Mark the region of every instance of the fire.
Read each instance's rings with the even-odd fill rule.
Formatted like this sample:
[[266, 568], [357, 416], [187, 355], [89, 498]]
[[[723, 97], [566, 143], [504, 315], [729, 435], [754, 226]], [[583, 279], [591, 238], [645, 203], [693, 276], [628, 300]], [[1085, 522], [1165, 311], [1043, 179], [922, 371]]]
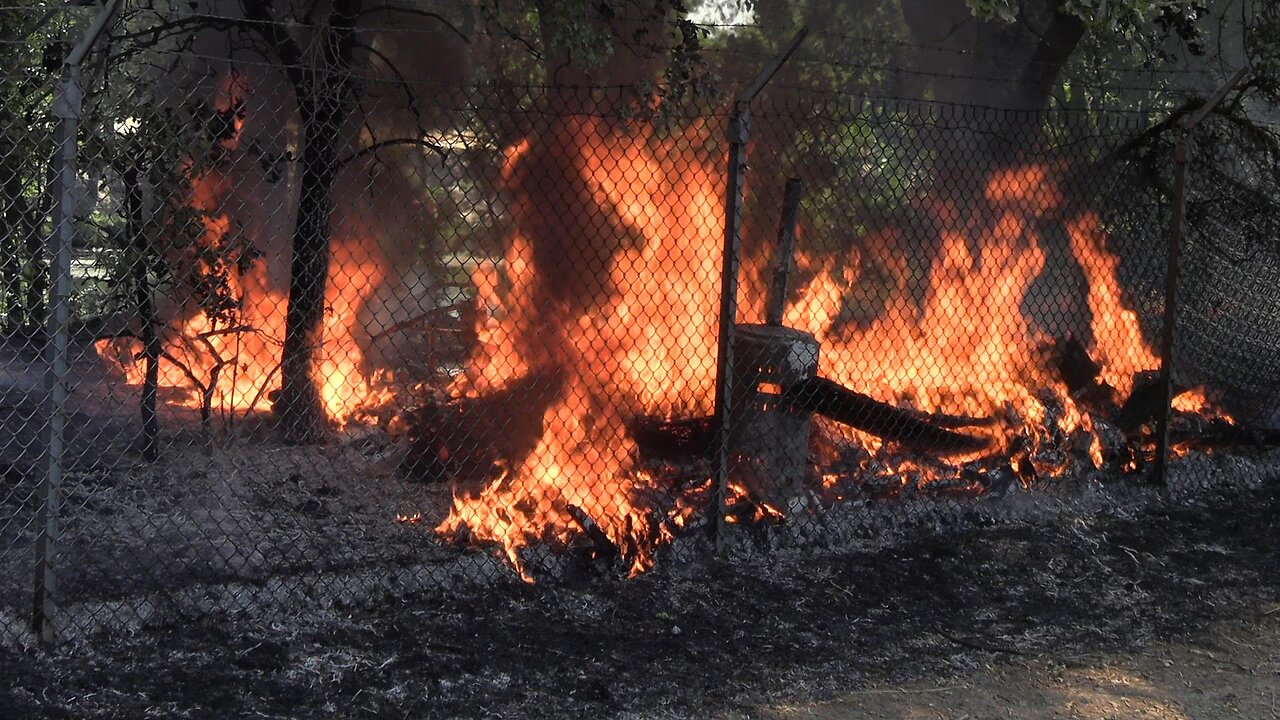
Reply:
[[[647, 477], [630, 463], [636, 452], [615, 410], [578, 378], [566, 384], [562, 397], [547, 408], [544, 424], [547, 430], [534, 450], [512, 475], [501, 477], [476, 497], [455, 497], [453, 510], [437, 531], [452, 534], [466, 526], [477, 540], [500, 543], [514, 567], [523, 568], [518, 549], [534, 538], [566, 542], [590, 526], [597, 527], [629, 562], [632, 575], [650, 568], [653, 560], [646, 547], [661, 531], [647, 510], [636, 503], [634, 489], [647, 484]], [[532, 582], [532, 578], [521, 568], [521, 576]]]
[[[450, 536], [466, 528], [474, 539], [499, 543], [513, 565], [521, 569], [519, 549], [536, 540], [567, 541], [592, 525], [620, 550], [634, 575], [652, 565], [652, 547], [668, 534], [666, 522], [682, 522], [682, 510], [663, 520], [640, 497], [653, 480], [637, 463], [637, 450], [624, 424], [627, 414], [709, 413], [714, 372], [716, 242], [723, 232], [718, 187], [710, 159], [690, 155], [688, 138], [661, 139], [649, 134], [627, 135], [591, 118], [567, 118], [553, 128], [538, 146], [525, 140], [510, 151], [502, 177], [517, 199], [512, 211], [519, 227], [508, 248], [502, 270], [483, 266], [475, 272], [478, 311], [476, 353], [452, 389], [457, 396], [482, 394], [536, 369], [556, 367], [568, 374], [562, 391], [544, 412], [544, 432], [532, 454], [475, 496], [459, 495], [437, 531]], [[535, 245], [560, 242], [566, 238], [583, 249], [583, 257], [538, 258]], [[539, 186], [570, 197], [569, 208], [542, 202]], [[573, 275], [562, 280], [587, 287], [551, 287], [552, 272]], [[561, 218], [578, 210], [585, 214], [572, 229], [561, 228]], [[624, 248], [612, 244], [617, 227], [632, 235]], [[652, 323], [655, 308], [663, 308], [664, 322]], [[548, 271], [550, 262], [576, 266]], [[591, 227], [594, 222], [613, 224], [614, 228]]]
[[[165, 249], [172, 266], [192, 288], [201, 288], [201, 278], [222, 277], [233, 306], [210, 313], [190, 302], [170, 311], [175, 317], [159, 330], [164, 342], [158, 373], [159, 387], [186, 391], [175, 403], [214, 413], [268, 409], [280, 382], [280, 356], [284, 338], [287, 292], [270, 278], [267, 264], [255, 256], [255, 249], [226, 210], [237, 188], [228, 170], [218, 163], [188, 162], [189, 197], [173, 208], [174, 214], [193, 213], [202, 224], [193, 243]], [[332, 240], [322, 333], [323, 342], [313, 374], [328, 418], [341, 426], [362, 409], [385, 402], [387, 391], [371, 384], [359, 343], [359, 314], [370, 295], [382, 280], [384, 264], [370, 239], [338, 232]], [[229, 153], [237, 149], [246, 120], [241, 99], [249, 87], [242, 75], [228, 74], [214, 98], [215, 110], [226, 125], [216, 137], [217, 152]], [[145, 372], [140, 341], [103, 340], [96, 345], [97, 352], [120, 369], [129, 384], [142, 384]]]
[[[1080, 411], [1045, 369], [1039, 346], [1046, 341], [1022, 313], [1015, 311], [1045, 266], [1045, 253], [1034, 220], [1060, 206], [1062, 199], [1044, 166], [1034, 166], [996, 172], [988, 182], [984, 197], [993, 210], [994, 222], [978, 226], [962, 221], [962, 213], [946, 203], [933, 208], [942, 229], [940, 248], [930, 270], [925, 297], [917, 307], [901, 283], [880, 317], [864, 328], [837, 323], [846, 290], [859, 281], [856, 261], [831, 260], [802, 291], [802, 299], [789, 309], [785, 323], [814, 334], [822, 344], [822, 374], [887, 402], [906, 403], [928, 412], [1023, 420], [1003, 423], [996, 431], [997, 446], [1007, 450], [1018, 438], [1028, 437], [1038, 445], [1049, 431], [1071, 434], [1080, 424]], [[1036, 389], [1051, 387], [1064, 410], [1051, 419]], [[894, 246], [872, 238], [864, 245], [875, 253]], [[878, 440], [863, 445], [873, 453], [881, 448]], [[896, 262], [893, 257], [879, 258], [886, 264]], [[906, 273], [899, 273], [898, 283], [905, 282]]]
[[[651, 566], [653, 549], [676, 529], [689, 527], [711, 497], [710, 480], [686, 486], [672, 502], [655, 499], [671, 491], [643, 467], [625, 421], [630, 416], [702, 415], [711, 411], [720, 248], [724, 227], [720, 158], [707, 155], [708, 138], [692, 131], [681, 137], [659, 137], [652, 131], [623, 132], [596, 118], [562, 118], [510, 149], [503, 170], [515, 228], [500, 267], [483, 266], [475, 271], [478, 344], [450, 391], [456, 397], [484, 395], [519, 378], [556, 367], [567, 376], [558, 398], [545, 409], [541, 437], [533, 451], [477, 492], [459, 492], [438, 534], [497, 544], [524, 579], [532, 581], [520, 554], [532, 542], [564, 542], [598, 530], [620, 551], [634, 574]], [[870, 234], [846, 257], [796, 260], [810, 277], [785, 312], [785, 324], [814, 334], [820, 342], [822, 375], [890, 403], [934, 413], [994, 419], [983, 427], [1019, 477], [1052, 477], [1067, 471], [1074, 451], [1098, 469], [1106, 465], [1106, 447], [1096, 419], [1072, 397], [1050, 360], [1054, 339], [1022, 307], [1047, 262], [1044, 218], [1062, 214], [1072, 257], [1084, 274], [1090, 323], [1087, 352], [1101, 367], [1099, 379], [1119, 402], [1132, 391], [1135, 374], [1159, 365], [1120, 289], [1118, 257], [1108, 251], [1101, 220], [1091, 211], [1069, 215], [1052, 166], [1036, 164], [996, 171], [988, 180], [983, 198], [991, 212], [970, 215], [943, 201], [931, 208], [942, 231], [922, 299], [914, 300], [893, 229]], [[890, 480], [883, 493], [958, 476], [958, 465], [920, 463], [865, 432], [823, 425], [824, 438], [866, 452], [861, 471]], [[863, 260], [877, 261], [897, 283], [878, 318], [861, 326], [841, 321], [846, 295], [860, 281]], [[757, 500], [736, 481], [729, 484], [730, 521], [784, 518], [788, 511]], [[837, 499], [847, 492], [842, 474], [823, 470], [814, 476], [814, 491]], [[747, 316], [763, 310], [758, 283], [744, 282], [740, 304]], [[1178, 407], [1206, 411], [1212, 406], [1200, 395], [1184, 395]], [[953, 492], [981, 493], [981, 486], [965, 480]], [[762, 263], [748, 258], [748, 278]], [[1127, 471], [1136, 458], [1121, 457]]]
[[[242, 300], [231, 322], [220, 322], [196, 310], [181, 326], [168, 331], [159, 370], [159, 387], [188, 391], [175, 403], [198, 409], [206, 406], [215, 412], [269, 410], [272, 393], [280, 386], [279, 365], [285, 325], [286, 292], [269, 287], [264, 268], [256, 267], [233, 279], [236, 296]], [[374, 388], [362, 366], [363, 354], [355, 339], [358, 312], [377, 281], [377, 263], [368, 258], [359, 242], [335, 246], [329, 272], [341, 278], [344, 272], [371, 278], [371, 284], [341, 288], [332, 283], [327, 289], [321, 358], [313, 372], [329, 419], [343, 424], [361, 409], [381, 403], [386, 392]], [[144, 376], [140, 341], [98, 341], [98, 353], [116, 363], [123, 370], [127, 384], [142, 384]]]
[[1103, 378], [1124, 397], [1132, 391], [1133, 378], [1136, 373], [1158, 367], [1159, 359], [1143, 339], [1136, 312], [1123, 306], [1117, 281], [1119, 264], [1119, 258], [1105, 250], [1105, 237], [1098, 217], [1091, 211], [1069, 223], [1068, 228], [1072, 251], [1086, 275], [1088, 286], [1088, 303], [1093, 319], [1094, 351], [1102, 367]]
[[[655, 549], [698, 522], [714, 495], [710, 477], [699, 476], [677, 488], [643, 457], [629, 424], [637, 418], [701, 417], [713, 412], [721, 244], [724, 236], [723, 162], [705, 128], [667, 135], [653, 128], [623, 128], [603, 118], [562, 116], [508, 149], [500, 172], [512, 223], [500, 263], [480, 263], [473, 272], [476, 344], [447, 391], [453, 399], [485, 397], [529, 377], [554, 383], [540, 414], [541, 430], [526, 456], [500, 460], [482, 488], [456, 488], [449, 514], [434, 528], [440, 535], [496, 545], [525, 580], [534, 580], [522, 551], [533, 543], [567, 544], [584, 537], [612, 548], [633, 575], [653, 567]], [[964, 463], [1004, 463], [1022, 482], [1060, 476], [1076, 463], [1136, 469], [1140, 452], [1111, 458], [1099, 405], [1118, 404], [1132, 393], [1135, 376], [1160, 364], [1122, 292], [1120, 259], [1109, 251], [1102, 221], [1094, 212], [1075, 212], [1055, 181], [1059, 167], [1031, 164], [995, 171], [986, 179], [979, 213], [936, 198], [922, 204], [938, 228], [924, 285], [913, 287], [901, 229], [867, 232], [844, 257], [800, 255], [801, 284], [783, 322], [818, 338], [823, 377], [896, 406], [978, 422], [970, 430], [992, 440], [981, 453], [938, 460], [910, 456], [893, 442], [844, 426], [814, 423], [821, 461], [813, 462], [812, 493], [837, 500], [857, 491], [888, 498], [928, 484], [959, 495], [981, 493], [983, 486], [961, 470]], [[243, 410], [267, 408], [278, 379], [287, 299], [223, 209], [235, 186], [219, 167], [193, 169], [189, 202], [203, 223], [187, 264], [209, 274], [222, 261], [235, 308], [218, 316], [183, 306], [166, 329], [160, 385], [188, 389], [191, 407]], [[339, 424], [387, 398], [368, 378], [361, 346], [361, 312], [384, 274], [376, 242], [339, 227], [332, 242], [322, 346], [314, 372], [329, 416]], [[1106, 398], [1087, 398], [1053, 365], [1056, 331], [1026, 303], [1052, 261], [1053, 231], [1062, 231], [1085, 283], [1080, 297], [1089, 315], [1082, 350], [1100, 367], [1096, 380]], [[727, 484], [728, 522], [780, 521], [811, 506], [807, 497], [767, 502], [736, 477]], [[739, 303], [745, 320], [763, 315], [762, 257], [748, 257]], [[877, 282], [885, 304], [876, 317], [856, 324], [844, 317], [850, 289]], [[99, 345], [100, 352], [119, 361], [131, 382], [142, 382], [138, 342]], [[218, 107], [235, 118], [221, 149], [235, 150], [246, 119], [237, 100]], [[1178, 409], [1208, 415], [1217, 413], [1203, 389], [1180, 396]], [[417, 524], [422, 515], [397, 515], [397, 523]], [[863, 275], [868, 265], [887, 271], [876, 279]], [[854, 459], [835, 471], [840, 456]]]

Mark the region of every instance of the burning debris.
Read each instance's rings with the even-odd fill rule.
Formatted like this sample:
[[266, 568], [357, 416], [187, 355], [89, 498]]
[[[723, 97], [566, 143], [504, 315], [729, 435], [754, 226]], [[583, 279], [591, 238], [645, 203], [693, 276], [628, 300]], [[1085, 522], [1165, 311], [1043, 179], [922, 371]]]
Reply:
[[[460, 482], [451, 513], [435, 530], [446, 536], [499, 545], [524, 578], [521, 549], [537, 541], [564, 544], [585, 534], [609, 540], [636, 574], [652, 565], [654, 549], [701, 518], [712, 499], [707, 458], [715, 425], [709, 419], [716, 337], [714, 315], [723, 187], [702, 138], [625, 133], [593, 118], [567, 118], [512, 148], [502, 176], [514, 199], [513, 230], [503, 267], [476, 271], [479, 344], [445, 403], [420, 410], [414, 462], [430, 478]], [[758, 376], [739, 381], [755, 418], [769, 418], [735, 442], [728, 520], [778, 520], [813, 507], [813, 500], [895, 496], [910, 485], [958, 495], [980, 494], [996, 483], [1049, 481], [1079, 465], [1130, 473], [1146, 465], [1153, 443], [1140, 380], [1159, 363], [1119, 290], [1118, 258], [1108, 252], [1100, 218], [1087, 211], [1073, 215], [1047, 164], [996, 171], [985, 185], [991, 223], [936, 202], [941, 244], [919, 303], [902, 283], [877, 320], [861, 327], [840, 321], [844, 295], [857, 281], [858, 258], [798, 258], [811, 275], [789, 303], [776, 338], [744, 341], [809, 358], [801, 372], [776, 374], [760, 354], [745, 353]], [[1018, 309], [1046, 265], [1045, 227], [1051, 220], [1066, 230], [1073, 259], [1084, 273], [1090, 322], [1086, 340], [1056, 339]], [[1178, 410], [1197, 414], [1213, 407], [1199, 393], [1182, 394]], [[764, 297], [748, 285], [740, 306], [760, 314]], [[472, 436], [496, 440], [472, 447]], [[476, 423], [493, 425], [476, 435]]]
[[[452, 509], [434, 529], [443, 537], [496, 545], [527, 580], [520, 552], [530, 544], [587, 542], [621, 559], [633, 575], [653, 566], [655, 549], [701, 523], [715, 497], [708, 460], [716, 429], [712, 419], [724, 186], [713, 141], [700, 127], [676, 133], [617, 125], [597, 116], [557, 117], [507, 151], [500, 181], [509, 198], [510, 229], [501, 263], [478, 263], [473, 271], [475, 344], [464, 366], [438, 398], [395, 420], [412, 436], [407, 471], [423, 479], [456, 483]], [[733, 439], [726, 521], [778, 521], [848, 497], [891, 498], [908, 491], [972, 497], [1001, 485], [1050, 481], [1078, 467], [1133, 473], [1145, 466], [1153, 449], [1151, 421], [1161, 406], [1149, 373], [1160, 364], [1121, 292], [1119, 258], [1108, 250], [1102, 220], [1092, 211], [1076, 211], [1056, 183], [1061, 167], [1031, 164], [994, 171], [984, 184], [983, 212], [967, 213], [937, 197], [922, 204], [940, 230], [923, 289], [916, 288], [891, 228], [871, 233], [842, 256], [798, 255], [801, 281], [783, 308], [780, 324], [741, 325], [735, 381], [744, 400]], [[278, 389], [287, 297], [270, 270], [245, 241], [226, 208], [240, 191], [223, 165], [191, 162], [187, 203], [202, 218], [194, 253], [233, 261], [231, 268], [201, 267], [225, 279], [236, 302], [219, 315], [191, 305], [172, 309], [164, 330], [159, 385], [188, 392], [181, 402], [203, 410], [268, 410]], [[337, 222], [326, 289], [323, 341], [313, 372], [329, 419], [339, 426], [388, 404], [393, 393], [365, 362], [364, 307], [388, 271], [375, 242]], [[1054, 334], [1023, 305], [1049, 262], [1048, 233], [1066, 234], [1069, 255], [1083, 277], [1089, 326], [1073, 338]], [[884, 305], [875, 318], [858, 324], [845, 317], [846, 297], [870, 263], [890, 269]], [[131, 384], [143, 382], [139, 340], [101, 341], [98, 351], [118, 364]], [[1179, 393], [1176, 408], [1188, 418], [1231, 425], [1200, 388]], [[219, 146], [235, 148], [247, 119], [242, 103], [230, 96], [216, 108], [225, 121]], [[764, 283], [748, 282], [739, 298], [745, 321], [764, 319]], [[747, 257], [748, 277], [760, 277], [765, 257]], [[401, 515], [396, 522], [417, 525], [422, 515]]]

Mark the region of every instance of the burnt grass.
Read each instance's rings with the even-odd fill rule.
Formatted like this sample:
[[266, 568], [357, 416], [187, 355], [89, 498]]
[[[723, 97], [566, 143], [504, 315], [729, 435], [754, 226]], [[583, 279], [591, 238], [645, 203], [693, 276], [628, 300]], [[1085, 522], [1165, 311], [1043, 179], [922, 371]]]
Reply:
[[633, 581], [608, 576], [533, 586], [509, 583], [470, 592], [418, 597], [360, 611], [316, 612], [274, 619], [212, 618], [120, 636], [99, 636], [49, 652], [33, 648], [0, 650], [0, 718], [54, 717], [700, 717], [790, 701], [819, 700], [875, 683], [963, 677], [983, 664], [1032, 655], [1068, 659], [1088, 652], [1137, 650], [1152, 642], [1189, 636], [1216, 621], [1257, 614], [1280, 595], [1280, 486], [1275, 480], [1253, 490], [1232, 490], [1188, 504], [1055, 523], [1007, 524], [930, 536], [882, 547], [840, 552], [758, 553], [753, 558], [669, 564]]

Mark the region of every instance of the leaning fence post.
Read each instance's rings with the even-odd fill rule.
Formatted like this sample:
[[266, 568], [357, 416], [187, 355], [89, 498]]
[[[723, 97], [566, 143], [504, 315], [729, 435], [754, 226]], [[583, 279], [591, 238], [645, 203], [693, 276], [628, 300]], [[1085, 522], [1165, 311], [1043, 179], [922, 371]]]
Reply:
[[746, 164], [746, 146], [750, 136], [749, 121], [750, 103], [798, 47], [808, 33], [807, 28], [801, 28], [784, 51], [772, 60], [735, 99], [728, 132], [729, 146], [725, 209], [725, 230], [722, 263], [714, 418], [716, 427], [715, 456], [712, 460], [714, 499], [712, 505], [711, 533], [717, 540], [722, 537], [727, 498], [729, 453], [731, 445], [732, 421], [732, 349], [737, 310], [737, 288], [740, 246], [740, 231]]
[[1172, 217], [1167, 255], [1163, 321], [1161, 341], [1161, 361], [1158, 379], [1162, 394], [1162, 404], [1156, 420], [1156, 446], [1152, 476], [1152, 483], [1166, 485], [1169, 448], [1169, 432], [1174, 394], [1172, 377], [1173, 371], [1178, 311], [1178, 293], [1181, 257], [1184, 240], [1188, 167], [1194, 132], [1199, 123], [1223, 101], [1227, 95], [1252, 69], [1246, 66], [1238, 71], [1200, 108], [1181, 123], [1180, 134], [1175, 149], [1175, 181]]
[[53, 114], [58, 120], [55, 138], [56, 152], [54, 157], [56, 200], [53, 210], [53, 234], [50, 240], [51, 274], [46, 350], [47, 432], [45, 448], [46, 472], [41, 482], [36, 532], [32, 629], [41, 642], [51, 644], [57, 640], [57, 576], [54, 562], [60, 529], [61, 489], [64, 469], [65, 433], [69, 335], [68, 330], [72, 251], [75, 232], [75, 202], [79, 123], [83, 102], [80, 75], [81, 63], [114, 14], [120, 0], [111, 0], [99, 13], [85, 35], [68, 56], [64, 64], [53, 105]]

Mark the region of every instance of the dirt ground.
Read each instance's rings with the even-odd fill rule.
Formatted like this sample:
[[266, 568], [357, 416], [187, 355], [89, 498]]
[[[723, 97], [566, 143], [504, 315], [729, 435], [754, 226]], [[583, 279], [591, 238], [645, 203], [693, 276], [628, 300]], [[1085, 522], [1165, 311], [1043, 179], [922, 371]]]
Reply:
[[299, 613], [213, 617], [82, 637], [51, 652], [28, 646], [0, 645], [0, 718], [343, 718], [347, 717], [658, 718], [999, 718], [1010, 717], [1273, 718], [1273, 694], [1280, 686], [1280, 484], [1270, 481], [1253, 490], [1237, 489], [1167, 506], [1046, 522], [1016, 522], [927, 535], [899, 543], [825, 551], [749, 548], [719, 559], [692, 552], [630, 582], [602, 568], [595, 577], [527, 586], [517, 582], [402, 597], [371, 608], [329, 605]]
[[837, 720], [852, 719], [949, 720], [997, 718], [1098, 720], [1140, 718], [1152, 720], [1214, 720], [1230, 718], [1280, 719], [1280, 605], [1241, 610], [1247, 617], [1213, 625], [1185, 641], [1158, 643], [1136, 652], [1100, 653], [1050, 653], [1046, 656], [987, 664], [971, 676], [901, 684], [874, 684], [830, 701], [787, 703], [729, 717], [757, 717], [775, 720]]

